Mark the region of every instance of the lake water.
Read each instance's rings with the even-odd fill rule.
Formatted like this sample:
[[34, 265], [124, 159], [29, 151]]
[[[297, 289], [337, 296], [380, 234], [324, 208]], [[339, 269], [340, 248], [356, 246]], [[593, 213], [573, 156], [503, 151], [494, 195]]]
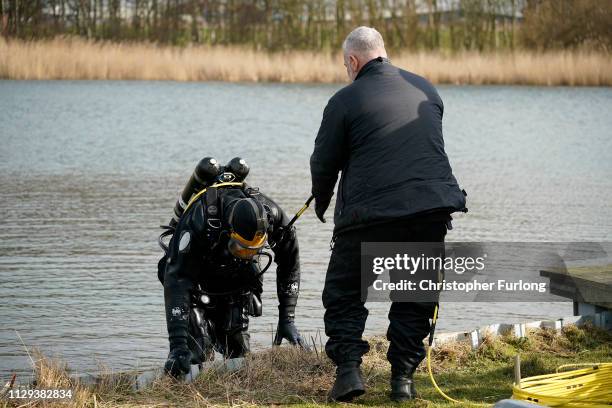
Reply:
[[[157, 245], [158, 225], [168, 223], [176, 197], [200, 158], [211, 155], [225, 161], [240, 154], [251, 165], [250, 183], [261, 187], [291, 214], [297, 210], [310, 193], [308, 161], [325, 103], [339, 86], [148, 82], [0, 82], [0, 379], [29, 370], [29, 363], [18, 334], [28, 347], [38, 347], [47, 354], [60, 356], [79, 372], [92, 372], [100, 362], [114, 369], [155, 367], [165, 360], [167, 349], [162, 288], [156, 277], [156, 264], [161, 252]], [[456, 176], [468, 193], [469, 214], [457, 216], [449, 241], [608, 241], [612, 239], [612, 88], [457, 87], [439, 87], [445, 106], [445, 142]], [[322, 330], [323, 309], [320, 298], [328, 258], [332, 224], [319, 224], [310, 210], [298, 222], [302, 264], [302, 290], [297, 311], [297, 326], [309, 337]], [[523, 321], [572, 315], [571, 303], [523, 304], [462, 303], [442, 305], [439, 331], [467, 330], [490, 323]], [[268, 273], [265, 280], [264, 316], [251, 321], [254, 346], [268, 347], [276, 321], [274, 273]], [[386, 329], [386, 304], [373, 303], [365, 334], [383, 334]]]

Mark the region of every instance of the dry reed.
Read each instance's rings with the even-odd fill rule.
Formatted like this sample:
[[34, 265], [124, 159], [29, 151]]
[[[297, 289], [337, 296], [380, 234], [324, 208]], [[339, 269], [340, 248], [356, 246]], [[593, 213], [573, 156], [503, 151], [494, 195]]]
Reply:
[[[347, 82], [340, 54], [331, 55], [323, 52], [295, 51], [279, 53], [258, 52], [252, 49], [236, 47], [213, 47], [197, 46], [182, 48], [139, 43], [116, 43], [87, 41], [76, 38], [58, 38], [51, 40], [28, 42], [0, 38], [0, 78], [26, 80], [63, 79], [106, 80], [164, 80], [187, 81], [272, 82], [330, 83]], [[516, 84], [527, 85], [612, 86], [612, 54], [572, 51], [539, 53], [520, 51], [522, 52], [492, 54], [464, 53], [449, 55], [438, 53], [403, 53], [391, 56], [394, 64], [424, 76], [435, 83], [468, 84]]]
[[[65, 364], [34, 352], [34, 361], [37, 388], [71, 388], [74, 392], [73, 399], [60, 402], [37, 400], [27, 405], [34, 407], [90, 408], [116, 407], [173, 406], [188, 407], [211, 406], [264, 406], [293, 404], [316, 405], [324, 403], [327, 391], [333, 383], [334, 367], [318, 346], [309, 351], [288, 347], [280, 347], [254, 353], [248, 356], [245, 367], [235, 372], [216, 370], [206, 371], [191, 384], [178, 383], [166, 378], [157, 380], [147, 387], [138, 391], [132, 390], [128, 372], [119, 375], [106, 372], [101, 375], [95, 385], [81, 384], [70, 377]], [[528, 376], [554, 370], [555, 361], [545, 362], [546, 357], [565, 358], [569, 361], [589, 359], [588, 353], [597, 350], [609, 359], [611, 335], [606, 331], [590, 326], [581, 327], [568, 326], [559, 332], [551, 329], [533, 329], [525, 339], [511, 336], [486, 336], [481, 345], [474, 351], [468, 343], [448, 342], [435, 347], [432, 354], [432, 362], [436, 375], [453, 373], [457, 378], [455, 383], [447, 381], [447, 387], [457, 387], [465, 378], [460, 376], [463, 369], [470, 375], [488, 368], [507, 379], [511, 378], [513, 358], [518, 351], [526, 357], [524, 367]], [[389, 364], [386, 359], [388, 341], [379, 337], [369, 338], [370, 350], [364, 357], [362, 367], [367, 386], [374, 394], [374, 398], [385, 398], [389, 375]], [[17, 407], [24, 401], [0, 399], [0, 406]], [[417, 370], [422, 381], [425, 369], [423, 363]], [[425, 387], [427, 382], [421, 381], [420, 386]], [[484, 384], [477, 384], [478, 389]]]

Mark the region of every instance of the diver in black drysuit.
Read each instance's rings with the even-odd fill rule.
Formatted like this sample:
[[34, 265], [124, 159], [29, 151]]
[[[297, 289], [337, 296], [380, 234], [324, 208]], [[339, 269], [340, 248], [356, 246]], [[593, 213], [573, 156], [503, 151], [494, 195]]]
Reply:
[[[277, 291], [279, 302], [279, 319], [275, 343], [280, 345], [284, 338], [293, 344], [305, 345], [294, 323], [296, 305], [299, 292], [300, 277], [298, 244], [294, 227], [284, 228], [290, 220], [276, 203], [260, 192], [245, 186], [219, 188], [209, 187], [207, 191], [191, 204], [180, 219], [169, 245], [168, 255], [160, 261], [159, 277], [164, 286], [166, 316], [170, 347], [170, 352], [165, 368], [167, 373], [176, 377], [189, 372], [191, 364], [199, 363], [216, 350], [228, 358], [240, 357], [249, 351], [249, 335], [248, 330], [249, 316], [261, 316], [262, 273], [255, 259], [267, 241], [274, 254], [274, 260], [277, 265]], [[194, 340], [192, 305], [203, 292], [209, 302], [204, 309], [204, 319], [210, 323], [205, 325], [207, 332], [200, 346], [204, 349], [199, 357], [190, 351], [189, 342]]]

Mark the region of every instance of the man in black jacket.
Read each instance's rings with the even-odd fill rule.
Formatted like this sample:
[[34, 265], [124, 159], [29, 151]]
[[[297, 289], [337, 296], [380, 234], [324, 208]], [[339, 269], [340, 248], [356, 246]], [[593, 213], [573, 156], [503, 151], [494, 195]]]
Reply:
[[257, 190], [240, 183], [225, 183], [223, 187], [209, 187], [190, 204], [180, 218], [170, 243], [167, 256], [160, 263], [160, 279], [164, 286], [165, 305], [170, 351], [165, 367], [166, 372], [177, 378], [189, 372], [191, 364], [199, 364], [216, 350], [228, 358], [240, 357], [249, 351], [248, 316], [259, 316], [261, 312], [262, 272], [254, 258], [261, 255], [265, 244], [271, 245], [276, 265], [279, 320], [275, 342], [278, 346], [284, 338], [294, 345], [305, 345], [294, 323], [295, 309], [299, 291], [300, 277], [298, 245], [294, 227], [286, 228], [289, 218], [275, 202]]
[[[442, 131], [443, 104], [435, 88], [424, 78], [393, 66], [388, 60], [381, 35], [374, 28], [360, 27], [349, 34], [343, 45], [344, 61], [351, 83], [331, 97], [325, 109], [310, 163], [316, 215], [325, 223], [324, 213], [330, 204], [339, 171], [342, 175], [338, 188], [334, 217], [334, 243], [323, 293], [323, 303], [325, 307], [326, 352], [337, 365], [336, 381], [329, 395], [330, 400], [348, 401], [365, 392], [359, 367], [362, 355], [368, 351], [370, 345], [361, 338], [368, 312], [361, 299], [360, 272], [360, 244], [370, 241], [443, 242], [451, 220], [450, 213], [465, 209], [465, 196], [453, 175], [444, 147]], [[393, 302], [389, 314], [390, 324], [387, 333], [390, 345], [387, 355], [392, 367], [391, 398], [398, 401], [414, 398], [413, 372], [425, 356], [423, 341], [429, 331], [434, 304]]]

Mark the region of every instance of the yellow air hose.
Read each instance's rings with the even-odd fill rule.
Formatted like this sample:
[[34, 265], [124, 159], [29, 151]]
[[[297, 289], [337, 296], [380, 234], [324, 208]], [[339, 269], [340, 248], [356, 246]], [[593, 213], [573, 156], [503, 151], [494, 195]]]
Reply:
[[461, 403], [461, 401], [454, 399], [446, 394], [440, 389], [435, 380], [432, 372], [431, 363], [431, 351], [432, 347], [430, 346], [427, 351], [427, 366], [431, 383], [439, 394], [443, 397], [449, 401], [457, 403]]
[[[612, 363], [590, 363], [588, 364], [571, 364], [559, 366], [556, 373], [529, 377], [522, 379], [519, 384], [513, 386], [513, 399], [524, 400], [551, 407], [574, 408], [610, 408], [612, 404]], [[578, 366], [587, 366], [589, 367], [560, 372], [558, 371], [564, 368]]]
[[433, 375], [431, 363], [431, 353], [433, 346], [433, 335], [438, 316], [438, 310], [440, 306], [436, 305], [434, 311], [432, 322], [432, 326], [429, 338], [429, 346], [427, 350], [427, 367], [429, 375], [430, 380], [432, 384], [438, 393], [447, 400], [453, 402], [457, 403], [461, 403], [461, 401], [454, 399], [443, 392], [438, 385], [435, 380]]
[[[550, 407], [569, 408], [612, 408], [612, 363], [586, 363], [584, 364], [568, 364], [559, 366], [554, 374], [539, 375], [522, 379], [519, 384], [513, 384], [513, 399], [523, 400]], [[430, 333], [429, 346], [427, 352], [427, 367], [431, 383], [439, 394], [447, 400], [456, 403], [468, 403], [474, 405], [483, 405], [483, 404], [457, 400], [449, 396], [442, 391], [434, 379], [431, 363], [431, 353], [433, 346], [433, 334], [438, 316], [438, 305], [435, 306], [432, 322], [432, 329]], [[566, 367], [588, 366], [587, 368], [575, 369], [570, 371], [558, 372]]]
[[207, 191], [207, 188], [209, 188], [216, 187], [214, 188], [232, 186], [241, 187], [245, 185], [245, 183], [239, 182], [223, 182], [221, 183], [217, 183], [207, 187], [203, 189], [191, 198], [185, 207], [184, 212], [186, 212], [189, 207], [200, 197]]

